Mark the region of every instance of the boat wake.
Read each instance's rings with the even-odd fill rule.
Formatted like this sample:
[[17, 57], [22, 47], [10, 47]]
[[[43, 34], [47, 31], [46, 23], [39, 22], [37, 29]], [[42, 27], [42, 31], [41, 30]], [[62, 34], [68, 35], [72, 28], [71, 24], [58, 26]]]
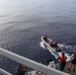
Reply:
[[[69, 50], [72, 50], [73, 52], [74, 48], [72, 45], [70, 45], [58, 44], [58, 46], [64, 50], [64, 49], [67, 50], [65, 49]], [[46, 48], [42, 41], [38, 44], [40, 44], [40, 47], [44, 48], [42, 49], [46, 49]]]
[[[58, 45], [61, 49], [67, 53], [68, 53], [69, 56], [71, 56], [74, 50], [74, 47], [71, 45], [58, 44]], [[41, 47], [45, 50], [47, 50], [46, 46], [44, 45], [42, 41], [40, 43], [40, 47]], [[54, 54], [55, 58], [58, 58], [55, 56]], [[51, 52], [51, 54], [52, 54], [52, 53]], [[59, 53], [59, 55], [60, 55], [60, 54]]]
[[38, 44], [40, 44], [40, 47], [44, 48], [42, 49], [46, 49], [46, 48], [42, 41]]
[[72, 45], [69, 45], [59, 44], [58, 43], [59, 47], [67, 49], [73, 49]]

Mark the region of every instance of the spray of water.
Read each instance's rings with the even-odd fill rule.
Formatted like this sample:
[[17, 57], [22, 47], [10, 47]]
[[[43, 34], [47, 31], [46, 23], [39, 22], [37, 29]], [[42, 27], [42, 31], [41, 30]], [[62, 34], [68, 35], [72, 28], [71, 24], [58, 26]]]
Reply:
[[72, 45], [69, 45], [59, 44], [57, 45], [61, 48], [70, 49], [74, 49]]

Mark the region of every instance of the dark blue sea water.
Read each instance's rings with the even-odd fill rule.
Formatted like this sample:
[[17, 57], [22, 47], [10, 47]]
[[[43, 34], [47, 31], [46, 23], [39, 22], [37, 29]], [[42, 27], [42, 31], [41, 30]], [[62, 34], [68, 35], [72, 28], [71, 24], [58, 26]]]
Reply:
[[[50, 38], [64, 45], [64, 47], [68, 48], [68, 50], [67, 52], [71, 52], [69, 50], [74, 50], [76, 47], [76, 9], [76, 0], [0, 0], [0, 47], [1, 47], [8, 50], [23, 56], [38, 62], [45, 64], [47, 64], [47, 60], [51, 57], [51, 53], [48, 51], [41, 48], [39, 44], [41, 40], [41, 36], [46, 35]], [[15, 62], [11, 60], [4, 57], [3, 58], [0, 62], [0, 67], [11, 73], [15, 74], [18, 63]]]

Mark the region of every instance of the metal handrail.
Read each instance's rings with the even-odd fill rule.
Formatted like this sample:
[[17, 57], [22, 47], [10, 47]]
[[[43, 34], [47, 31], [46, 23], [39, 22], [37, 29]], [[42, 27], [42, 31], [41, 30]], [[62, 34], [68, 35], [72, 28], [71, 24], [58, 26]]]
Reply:
[[12, 75], [12, 74], [0, 68], [0, 75]]
[[34, 69], [42, 72], [48, 75], [71, 75], [66, 73], [65, 73], [55, 69], [47, 67], [47, 66], [37, 62], [24, 57], [9, 51], [2, 48], [0, 48], [0, 54], [15, 61], [22, 64]]

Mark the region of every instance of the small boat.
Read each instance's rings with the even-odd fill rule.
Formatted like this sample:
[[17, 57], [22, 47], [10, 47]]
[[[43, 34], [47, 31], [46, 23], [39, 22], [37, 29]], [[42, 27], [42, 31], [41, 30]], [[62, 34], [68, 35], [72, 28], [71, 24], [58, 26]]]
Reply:
[[[46, 41], [43, 36], [41, 36], [41, 40], [43, 44], [46, 48], [48, 51], [49, 49], [50, 54], [51, 53], [57, 60], [60, 55], [61, 55], [62, 51], [64, 51], [59, 45], [58, 43], [57, 46], [53, 47], [55, 46], [51, 47], [53, 46], [50, 46], [50, 42], [53, 42], [53, 40], [48, 38], [48, 36]], [[66, 53], [65, 51], [65, 56], [67, 57], [67, 61], [70, 61], [70, 57], [69, 53]]]

